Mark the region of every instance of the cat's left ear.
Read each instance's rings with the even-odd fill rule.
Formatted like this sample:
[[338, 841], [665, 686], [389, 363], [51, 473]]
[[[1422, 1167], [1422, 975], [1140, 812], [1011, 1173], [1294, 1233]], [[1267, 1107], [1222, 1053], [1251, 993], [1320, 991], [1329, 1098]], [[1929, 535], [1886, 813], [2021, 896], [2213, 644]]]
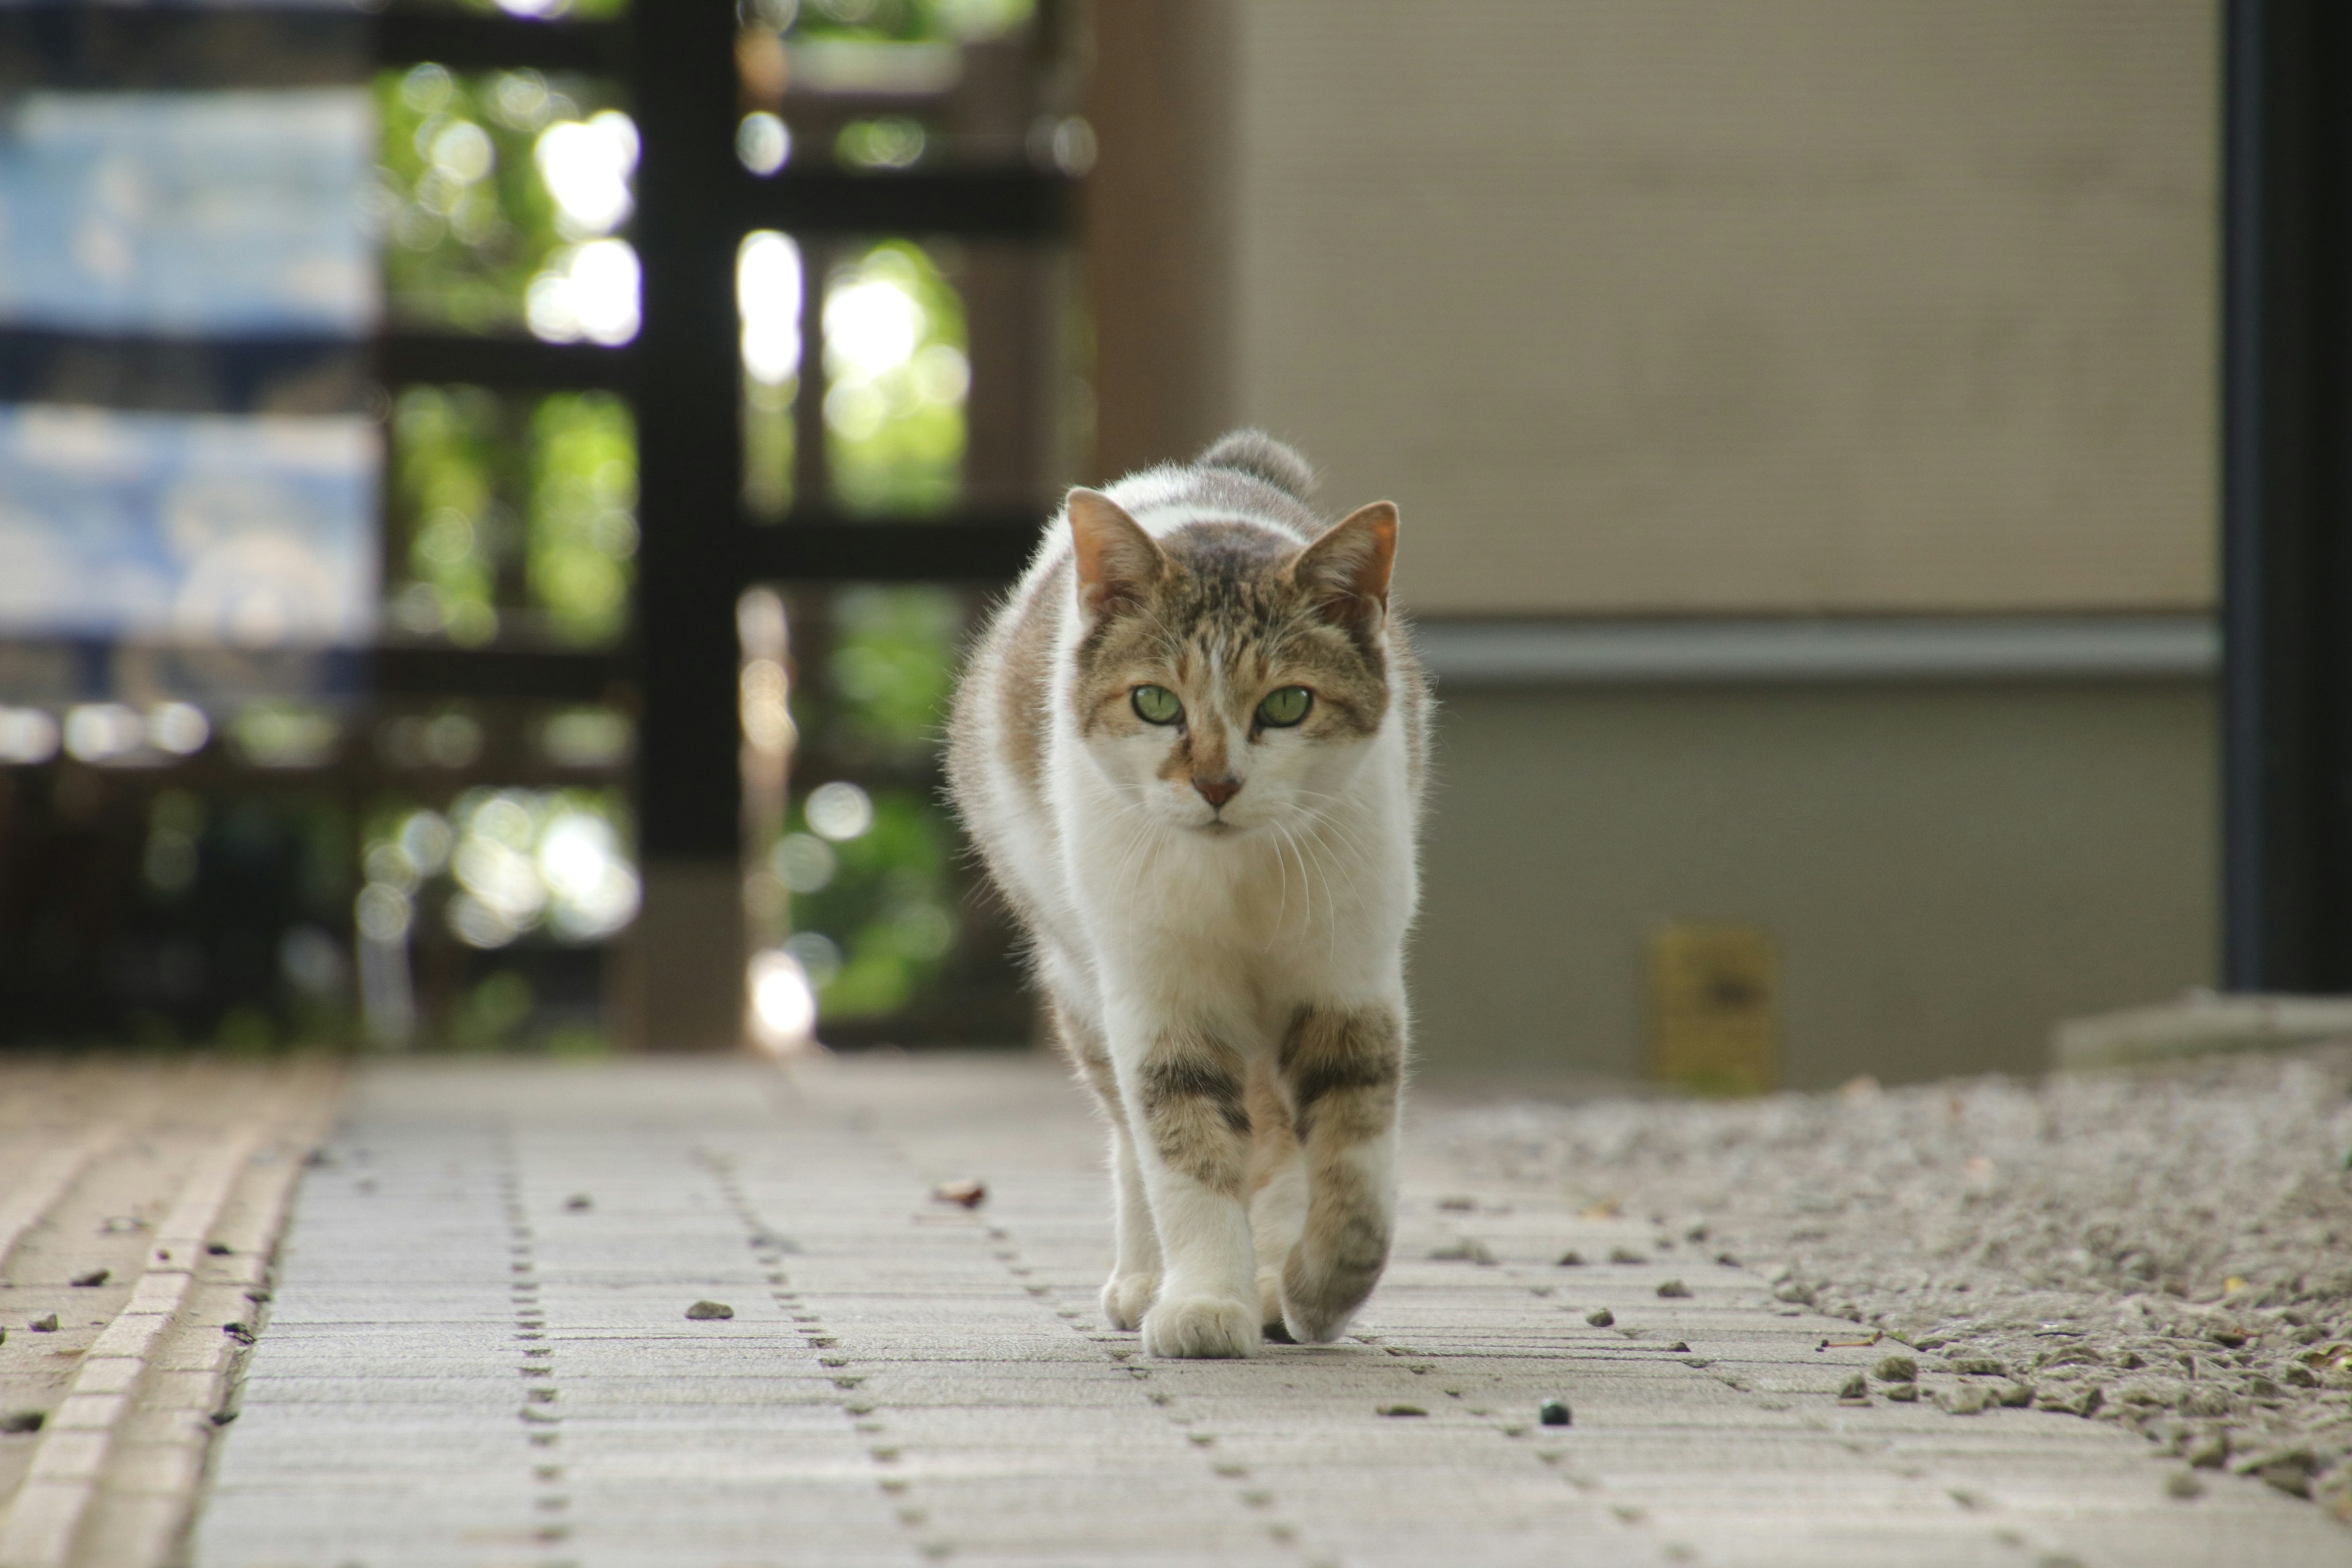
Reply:
[[1398, 510], [1392, 502], [1378, 501], [1356, 510], [1300, 552], [1288, 568], [1293, 581], [1313, 595], [1320, 614], [1334, 623], [1370, 635], [1380, 630], [1385, 620], [1399, 521]]

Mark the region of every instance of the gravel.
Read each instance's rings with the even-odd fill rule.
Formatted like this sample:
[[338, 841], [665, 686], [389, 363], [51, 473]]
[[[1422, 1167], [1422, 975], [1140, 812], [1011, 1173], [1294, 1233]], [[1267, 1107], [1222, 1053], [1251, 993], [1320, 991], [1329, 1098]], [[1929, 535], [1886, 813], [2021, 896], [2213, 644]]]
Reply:
[[1927, 1396], [1956, 1415], [2007, 1405], [2121, 1424], [2191, 1465], [2257, 1476], [2287, 1495], [2311, 1498], [2352, 1521], [2352, 1046], [2339, 1045], [2126, 1073], [1958, 1080], [1887, 1090], [1862, 1079], [1832, 1094], [1784, 1093], [1742, 1102], [1612, 1099], [1572, 1106], [1525, 1104], [1432, 1112], [1430, 1127], [1470, 1169], [1717, 1243], [1763, 1274], [1779, 1301], [1868, 1324], [1914, 1353], [1917, 1381], [1884, 1390], [1892, 1398]]

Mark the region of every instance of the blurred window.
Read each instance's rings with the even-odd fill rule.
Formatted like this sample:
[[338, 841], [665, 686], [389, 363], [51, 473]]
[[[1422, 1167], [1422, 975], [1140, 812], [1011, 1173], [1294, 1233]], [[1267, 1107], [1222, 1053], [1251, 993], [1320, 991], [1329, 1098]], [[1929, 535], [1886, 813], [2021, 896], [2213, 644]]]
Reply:
[[[299, 1039], [590, 1049], [607, 1037], [608, 960], [640, 897], [638, 793], [688, 763], [639, 740], [648, 704], [694, 705], [655, 682], [637, 606], [656, 602], [647, 528], [698, 529], [704, 546], [664, 558], [731, 598], [769, 594], [777, 641], [745, 666], [746, 900], [763, 948], [791, 956], [828, 1029], [1006, 1040], [1024, 1030], [1003, 931], [974, 902], [954, 825], [938, 807], [937, 738], [954, 658], [985, 594], [1015, 571], [1084, 435], [1069, 192], [1090, 159], [1069, 29], [1055, 0], [742, 0], [718, 21], [705, 0], [640, 38], [627, 0], [211, 0], [0, 8], [0, 1037], [265, 1046]], [[731, 423], [712, 462], [740, 473], [739, 516], [680, 515], [675, 496], [642, 495], [650, 320], [711, 321], [678, 255], [639, 230], [649, 146], [702, 145], [667, 76], [688, 21], [738, 89], [734, 130], [694, 169], [736, 264]]]

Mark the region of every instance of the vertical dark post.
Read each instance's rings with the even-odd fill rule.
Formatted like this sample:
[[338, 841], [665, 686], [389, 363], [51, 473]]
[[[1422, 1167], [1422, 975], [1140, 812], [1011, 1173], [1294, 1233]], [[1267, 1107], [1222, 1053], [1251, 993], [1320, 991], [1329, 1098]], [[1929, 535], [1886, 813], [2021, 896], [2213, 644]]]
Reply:
[[1098, 158], [1084, 195], [1084, 233], [1096, 344], [1095, 385], [1097, 417], [1092, 477], [1102, 479], [1189, 454], [1221, 432], [1231, 409], [1227, 342], [1232, 308], [1225, 259], [1230, 253], [1229, 148], [1235, 21], [1232, 0], [1173, 0], [1147, 5], [1107, 0], [1091, 7], [1094, 43], [1086, 110], [1098, 139]]
[[641, 471], [641, 526], [635, 630], [643, 698], [637, 797], [646, 898], [635, 939], [635, 1030], [643, 1045], [672, 1050], [740, 1044], [744, 976], [735, 597], [740, 441], [734, 275], [738, 174], [732, 147], [738, 104], [732, 0], [667, 0], [635, 7], [635, 94], [643, 137], [635, 237], [644, 268], [636, 402]]

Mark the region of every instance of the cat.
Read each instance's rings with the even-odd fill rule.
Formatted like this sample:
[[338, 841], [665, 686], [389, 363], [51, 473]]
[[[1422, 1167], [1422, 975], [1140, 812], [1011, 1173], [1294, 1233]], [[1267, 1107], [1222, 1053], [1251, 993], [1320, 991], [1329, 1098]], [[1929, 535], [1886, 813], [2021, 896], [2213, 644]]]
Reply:
[[1430, 695], [1403, 625], [1388, 605], [1399, 512], [1381, 500], [1328, 526], [1307, 504], [1315, 476], [1299, 454], [1259, 431], [1222, 437], [1194, 460], [1071, 491], [1026, 572], [977, 642], [955, 698], [948, 759], [949, 791], [983, 860], [1024, 930], [1055, 1032], [1107, 1113], [1115, 1194], [1116, 1265], [1100, 1296], [1104, 1315], [1156, 1357], [1245, 1357], [1262, 1340], [1327, 1343], [1342, 1334], [1386, 1268], [1395, 1208], [1395, 1144], [1408, 1047], [1402, 949], [1414, 911]]

